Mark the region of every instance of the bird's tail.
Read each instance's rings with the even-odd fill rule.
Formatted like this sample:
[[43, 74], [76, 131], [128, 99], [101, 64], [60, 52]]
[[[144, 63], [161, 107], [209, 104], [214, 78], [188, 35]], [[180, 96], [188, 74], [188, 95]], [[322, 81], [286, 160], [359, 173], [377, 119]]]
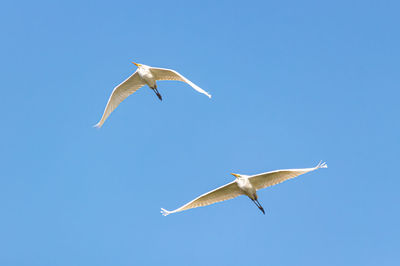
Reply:
[[328, 168], [327, 164], [325, 163], [327, 162], [324, 162], [320, 161], [316, 167], [316, 169], [323, 168]]
[[172, 213], [172, 212], [166, 210], [162, 208], [161, 209], [161, 214], [164, 216], [166, 216]]

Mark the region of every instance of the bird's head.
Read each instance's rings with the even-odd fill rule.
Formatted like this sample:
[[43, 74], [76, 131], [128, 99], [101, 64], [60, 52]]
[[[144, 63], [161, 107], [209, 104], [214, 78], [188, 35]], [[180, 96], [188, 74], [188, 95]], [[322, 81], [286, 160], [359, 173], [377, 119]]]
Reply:
[[234, 176], [238, 179], [242, 177], [242, 176], [238, 174], [232, 173], [230, 174]]
[[138, 63], [132, 62], [134, 64], [139, 68], [143, 66], [143, 65]]

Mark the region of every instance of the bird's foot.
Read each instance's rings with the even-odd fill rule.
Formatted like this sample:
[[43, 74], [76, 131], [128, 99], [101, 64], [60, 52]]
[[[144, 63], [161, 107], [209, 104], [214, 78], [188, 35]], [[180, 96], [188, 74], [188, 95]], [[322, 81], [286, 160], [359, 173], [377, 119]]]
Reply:
[[162, 97], [160, 93], [158, 92], [157, 88], [153, 88], [153, 90], [156, 94], [160, 101], [162, 101]]

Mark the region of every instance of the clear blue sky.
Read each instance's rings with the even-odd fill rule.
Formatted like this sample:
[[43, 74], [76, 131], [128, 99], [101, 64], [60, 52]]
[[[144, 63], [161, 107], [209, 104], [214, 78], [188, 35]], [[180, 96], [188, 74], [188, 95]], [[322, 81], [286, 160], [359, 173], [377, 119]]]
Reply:
[[[1, 15], [0, 69], [2, 84], [0, 147], [0, 264], [9, 266], [196, 265], [399, 265], [399, 156], [400, 142], [399, 103], [400, 71], [399, 2], [391, 1], [292, 1], [17, 1], [2, 2]], [[259, 192], [259, 199], [266, 210], [265, 216], [245, 197], [164, 217], [160, 213], [160, 208], [173, 209], [203, 193], [233, 180], [229, 173], [253, 174], [276, 169], [312, 167], [320, 160], [326, 161], [330, 167]], [[161, 103], [146, 86], [120, 105], [99, 131], [92, 127], [100, 118], [112, 88], [136, 70], [130, 61], [176, 69], [214, 96], [211, 100], [179, 82], [159, 82], [159, 89], [165, 99]]]

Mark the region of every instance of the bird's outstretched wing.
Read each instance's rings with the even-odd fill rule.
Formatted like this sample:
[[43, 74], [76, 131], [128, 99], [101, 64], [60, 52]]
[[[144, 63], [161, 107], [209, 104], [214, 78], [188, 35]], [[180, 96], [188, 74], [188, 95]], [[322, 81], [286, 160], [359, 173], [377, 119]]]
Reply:
[[255, 188], [257, 190], [278, 184], [287, 180], [317, 169], [322, 168], [327, 168], [327, 164], [326, 163], [322, 163], [320, 162], [317, 166], [313, 168], [295, 169], [278, 170], [270, 172], [259, 174], [249, 177], [250, 182]]
[[95, 127], [100, 128], [108, 117], [118, 105], [130, 95], [136, 91], [140, 88], [146, 84], [141, 80], [137, 71], [120, 84], [114, 88], [114, 89], [109, 99], [101, 119], [95, 126]]
[[205, 206], [222, 201], [228, 200], [236, 197], [242, 194], [242, 192], [237, 185], [235, 181], [234, 181], [204, 194], [200, 196], [179, 208], [172, 211], [168, 211], [162, 208], [161, 209], [161, 213], [165, 216], [169, 214], [178, 212], [189, 209], [198, 207]]
[[156, 80], [175, 80], [184, 82], [188, 84], [197, 91], [206, 95], [211, 99], [211, 95], [193, 83], [182, 75], [175, 71], [175, 70], [160, 68], [155, 68], [153, 67], [150, 69], [154, 76], [155, 76]]

